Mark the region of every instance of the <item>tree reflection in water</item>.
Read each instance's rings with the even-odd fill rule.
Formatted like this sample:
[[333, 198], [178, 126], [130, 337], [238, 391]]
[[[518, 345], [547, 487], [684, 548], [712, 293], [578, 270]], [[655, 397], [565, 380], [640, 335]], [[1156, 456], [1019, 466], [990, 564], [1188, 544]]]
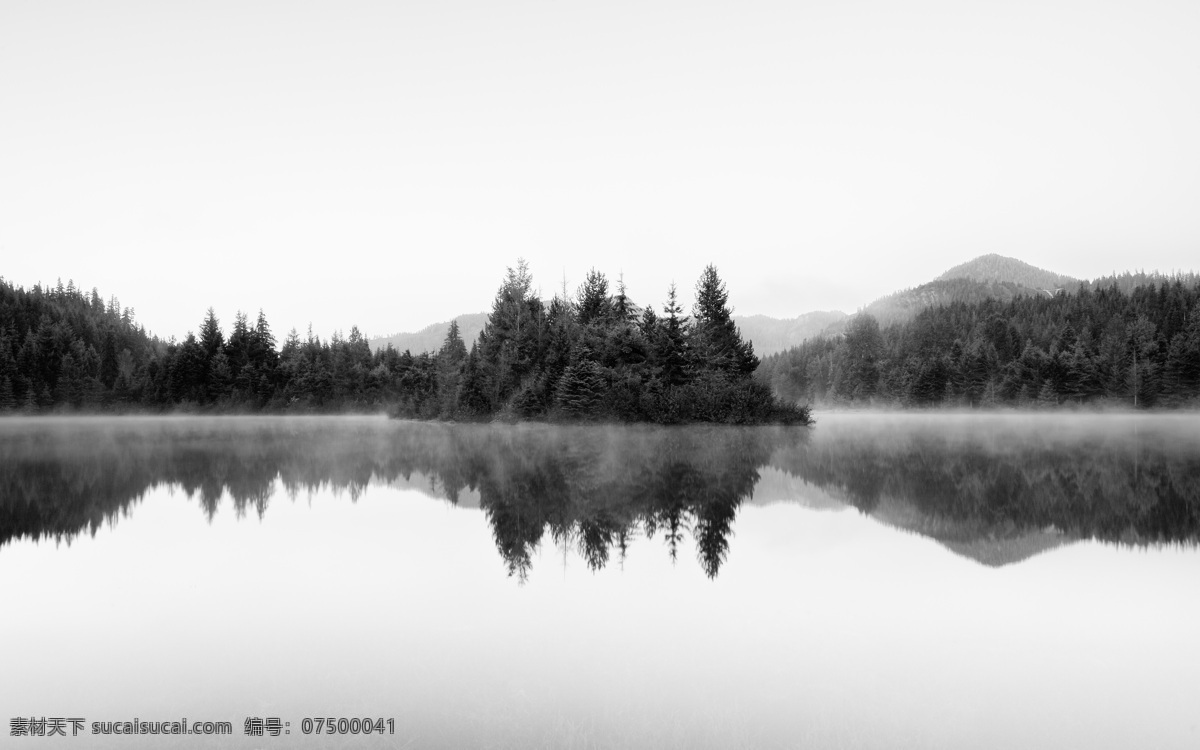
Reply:
[[[631, 538], [660, 536], [673, 561], [690, 535], [705, 574], [715, 578], [728, 556], [733, 524], [740, 505], [752, 496], [764, 466], [785, 472], [823, 489], [874, 518], [936, 538], [955, 551], [987, 561], [1023, 559], [1021, 540], [1039, 534], [1127, 543], [1196, 543], [1200, 529], [1200, 441], [1194, 431], [1144, 429], [1132, 441], [1120, 429], [1067, 435], [1008, 422], [932, 421], [790, 428], [410, 424], [367, 418], [186, 418], [3, 420], [0, 430], [0, 545], [18, 538], [70, 539], [128, 514], [149, 489], [162, 485], [180, 487], [211, 519], [227, 494], [237, 515], [264, 515], [280, 484], [289, 495], [326, 488], [347, 493], [353, 502], [372, 483], [415, 483], [426, 492], [457, 503], [465, 491], [476, 492], [509, 573], [524, 581], [543, 539], [576, 548], [592, 570], [623, 559]], [[979, 545], [1008, 539], [1017, 551], [979, 552]], [[796, 493], [778, 500], [803, 501]]]
[[1067, 539], [1090, 539], [1127, 544], [1195, 544], [1200, 535], [1200, 424], [1190, 417], [1080, 416], [1058, 415], [973, 417], [944, 415], [871, 420], [846, 419], [798, 451], [776, 454], [774, 461], [780, 468], [818, 486], [837, 490], [840, 498], [864, 512], [957, 546], [992, 539], [1015, 539], [1040, 531]]
[[386, 422], [379, 419], [159, 419], [10, 421], [0, 431], [0, 544], [20, 537], [66, 539], [115, 521], [156, 485], [177, 486], [197, 500], [210, 520], [227, 493], [239, 518], [252, 510], [262, 518], [279, 481], [289, 495], [325, 488], [347, 492], [353, 501], [370, 485], [425, 477], [429, 491], [456, 503], [463, 490], [477, 491], [509, 573], [526, 579], [534, 552], [547, 534], [555, 543], [575, 545], [592, 570], [608, 565], [614, 546], [622, 557], [630, 539], [640, 532], [652, 538], [661, 529], [673, 559], [687, 532], [695, 535], [700, 563], [709, 576], [716, 576], [728, 553], [728, 538], [737, 507], [750, 493], [774, 449], [805, 439], [804, 428], [641, 427], [462, 425]]

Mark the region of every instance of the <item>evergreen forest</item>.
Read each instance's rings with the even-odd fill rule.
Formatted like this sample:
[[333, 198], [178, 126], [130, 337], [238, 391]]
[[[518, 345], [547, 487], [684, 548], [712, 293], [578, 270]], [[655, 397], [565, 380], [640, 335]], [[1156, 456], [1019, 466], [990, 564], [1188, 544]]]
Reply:
[[732, 321], [727, 291], [714, 266], [707, 266], [696, 286], [696, 303], [686, 316], [672, 285], [661, 313], [633, 304], [620, 282], [613, 292], [605, 275], [593, 269], [573, 297], [564, 292], [546, 303], [535, 294], [528, 266], [522, 261], [506, 272], [481, 335], [468, 346], [453, 322], [438, 352], [414, 355], [387, 347], [373, 351], [357, 327], [323, 341], [310, 331], [302, 339], [293, 328], [280, 346], [262, 310], [254, 320], [239, 312], [228, 335], [210, 307], [198, 328], [180, 341], [152, 337], [114, 297], [105, 301], [94, 288], [89, 294], [71, 283], [25, 290], [0, 279], [0, 412], [50, 413], [74, 411], [297, 412], [388, 412], [397, 417], [452, 420], [529, 419], [674, 423], [809, 423], [808, 409], [776, 399], [765, 381], [752, 377], [759, 361]]
[[1123, 277], [1080, 285], [1073, 291], [951, 303], [926, 308], [905, 322], [885, 325], [866, 312], [854, 316], [841, 336], [814, 339], [764, 360], [756, 376], [786, 399], [832, 406], [886, 405], [904, 407], [1003, 407], [1093, 405], [1142, 408], [1194, 406], [1200, 403], [1200, 288], [1194, 275], [1161, 277], [1133, 287]]

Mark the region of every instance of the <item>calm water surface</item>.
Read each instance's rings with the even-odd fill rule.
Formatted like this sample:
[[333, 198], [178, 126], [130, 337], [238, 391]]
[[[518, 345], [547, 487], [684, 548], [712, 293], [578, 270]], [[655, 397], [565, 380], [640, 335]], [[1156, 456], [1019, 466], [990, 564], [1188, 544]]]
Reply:
[[[363, 418], [0, 419], [0, 707], [5, 745], [144, 747], [471, 747], [1192, 748], [1200, 746], [1200, 416], [994, 416], [826, 414], [813, 429], [652, 428], [432, 425]], [[20, 717], [81, 717], [90, 722], [148, 720], [230, 721], [234, 738], [105, 737], [9, 738], [8, 721]], [[303, 736], [304, 717], [393, 718], [393, 736]], [[246, 717], [277, 717], [291, 725], [289, 737], [243, 737]]]

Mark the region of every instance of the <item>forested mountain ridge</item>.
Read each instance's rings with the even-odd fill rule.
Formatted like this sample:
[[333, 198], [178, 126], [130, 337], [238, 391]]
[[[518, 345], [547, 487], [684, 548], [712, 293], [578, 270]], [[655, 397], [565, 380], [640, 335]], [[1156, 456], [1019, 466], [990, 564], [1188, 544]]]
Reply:
[[[973, 304], [991, 299], [1009, 301], [1020, 295], [1053, 294], [1059, 289], [1075, 289], [1080, 282], [1073, 278], [1041, 269], [1017, 259], [988, 253], [956, 266], [931, 281], [912, 288], [898, 291], [873, 301], [860, 311], [872, 316], [883, 326], [906, 322], [926, 308], [955, 303]], [[820, 335], [835, 336], [844, 334], [852, 315], [825, 328]]]
[[[971, 304], [990, 299], [1008, 301], [1022, 295], [1053, 293], [1060, 288], [1074, 289], [1080, 282], [1070, 277], [1041, 269], [1017, 259], [989, 253], [956, 266], [931, 281], [913, 288], [895, 292], [870, 303], [863, 309], [883, 325], [905, 322], [925, 308], [958, 302]], [[853, 316], [837, 311], [807, 313], [791, 320], [779, 320], [763, 316], [735, 317], [745, 336], [762, 356], [778, 353], [817, 336], [835, 336], [843, 333]]]
[[853, 317], [843, 337], [815, 339], [783, 353], [765, 358], [757, 375], [783, 396], [801, 401], [838, 405], [866, 404], [987, 406], [1104, 403], [1133, 407], [1174, 406], [1200, 402], [1200, 285], [1194, 273], [1123, 290], [1136, 275], [1114, 277], [1080, 285], [1076, 291], [939, 305], [922, 310], [909, 321], [884, 326], [868, 312]]
[[[900, 291], [874, 301], [857, 314], [864, 313], [871, 315], [883, 326], [909, 321], [922, 310], [935, 306], [956, 303], [972, 304], [988, 300], [1008, 301], [1022, 295], [1037, 295], [1039, 290], [1004, 281], [979, 281], [963, 278], [935, 280], [911, 289]], [[848, 316], [823, 330], [821, 335], [827, 336], [843, 334], [854, 316]]]
[[[1083, 281], [1036, 267], [1014, 258], [992, 254], [979, 257], [950, 269], [933, 281], [879, 298], [860, 311], [872, 315], [881, 326], [905, 323], [923, 310], [932, 307], [957, 303], [974, 304], [989, 300], [1010, 301], [1019, 296], [1048, 296], [1078, 290], [1081, 286], [1093, 291], [1103, 288], [1115, 288], [1128, 295], [1138, 287], [1168, 283], [1178, 280], [1186, 286], [1200, 283], [1200, 277], [1191, 272], [1170, 274], [1143, 271], [1116, 273], [1089, 281]], [[847, 316], [825, 328], [819, 335], [829, 337], [843, 335], [854, 316]]]

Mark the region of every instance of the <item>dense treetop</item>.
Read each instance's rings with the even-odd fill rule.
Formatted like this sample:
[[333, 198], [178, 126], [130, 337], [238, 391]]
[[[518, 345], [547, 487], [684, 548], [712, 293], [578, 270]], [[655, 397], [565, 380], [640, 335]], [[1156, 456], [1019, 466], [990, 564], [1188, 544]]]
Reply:
[[[696, 286], [696, 303], [690, 316], [684, 314], [672, 285], [660, 317], [653, 307], [641, 308], [629, 298], [621, 281], [613, 290], [605, 274], [592, 269], [574, 296], [557, 295], [547, 303], [532, 294], [532, 276], [522, 260], [506, 276], [497, 293], [484, 329], [465, 357], [465, 362], [443, 379], [438, 417], [483, 418], [498, 415], [513, 418], [609, 419], [623, 421], [681, 422], [698, 421], [751, 423], [767, 421], [807, 422], [807, 410], [783, 405], [767, 387], [751, 379], [759, 360], [732, 322], [727, 290], [713, 265], [706, 268]], [[439, 357], [455, 345], [453, 329]]]

